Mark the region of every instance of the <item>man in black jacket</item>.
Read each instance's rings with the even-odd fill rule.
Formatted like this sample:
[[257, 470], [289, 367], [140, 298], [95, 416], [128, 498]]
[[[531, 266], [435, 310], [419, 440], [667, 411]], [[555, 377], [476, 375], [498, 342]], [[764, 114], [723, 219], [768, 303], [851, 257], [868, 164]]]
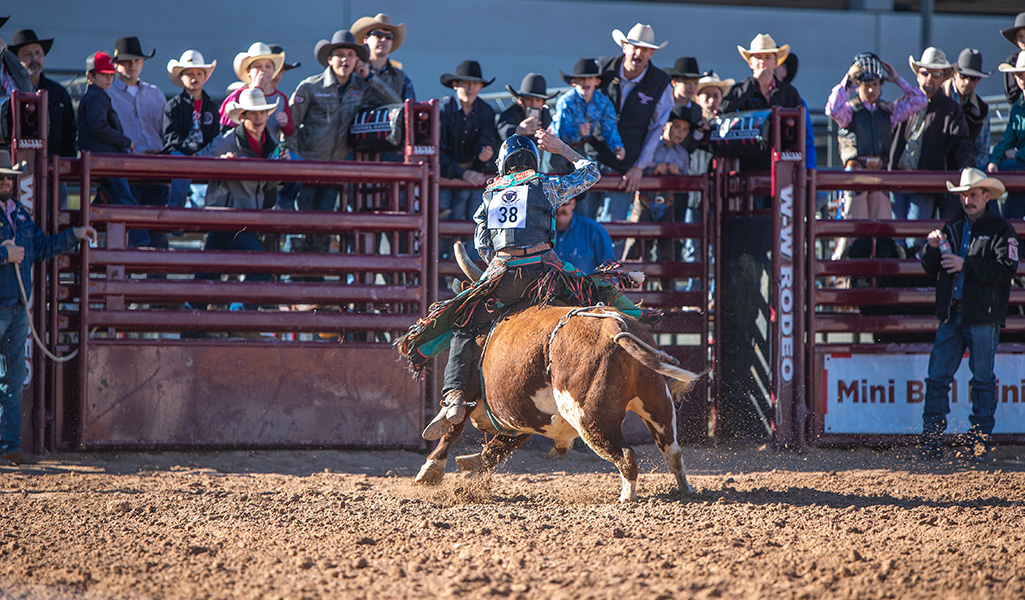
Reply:
[[929, 459], [942, 457], [942, 434], [947, 426], [946, 416], [949, 412], [949, 390], [966, 348], [969, 352], [971, 416], [968, 437], [975, 460], [987, 460], [997, 400], [994, 363], [1000, 328], [1004, 323], [1009, 300], [1011, 282], [1018, 265], [1018, 241], [1013, 227], [988, 207], [989, 200], [1004, 194], [1004, 184], [974, 167], [962, 170], [960, 186], [947, 181], [948, 191], [960, 194], [962, 214], [947, 222], [942, 229], [932, 231], [922, 255], [922, 265], [929, 276], [937, 278], [936, 311], [940, 321], [929, 362], [923, 416], [922, 456]]

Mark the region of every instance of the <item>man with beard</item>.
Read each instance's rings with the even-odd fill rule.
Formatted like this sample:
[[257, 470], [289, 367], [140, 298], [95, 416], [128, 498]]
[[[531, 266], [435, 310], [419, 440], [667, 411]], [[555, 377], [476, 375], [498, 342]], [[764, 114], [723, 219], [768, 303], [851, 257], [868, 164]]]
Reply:
[[18, 283], [18, 272], [26, 290], [31, 290], [32, 264], [77, 248], [78, 241], [96, 241], [97, 231], [91, 226], [76, 227], [48, 237], [32, 220], [29, 214], [13, 196], [20, 176], [27, 172], [26, 162], [13, 167], [9, 153], [0, 151], [0, 206], [4, 215], [0, 219], [0, 282], [0, 394], [0, 464], [33, 464], [41, 458], [21, 449], [21, 402], [26, 373], [25, 349], [29, 326], [25, 300]]
[[[15, 53], [9, 50], [5, 41], [0, 38], [0, 141], [8, 143], [10, 134], [10, 96], [14, 91], [29, 92], [36, 91], [31, 82], [28, 73], [19, 61]], [[0, 28], [4, 25], [10, 17], [0, 17]]]

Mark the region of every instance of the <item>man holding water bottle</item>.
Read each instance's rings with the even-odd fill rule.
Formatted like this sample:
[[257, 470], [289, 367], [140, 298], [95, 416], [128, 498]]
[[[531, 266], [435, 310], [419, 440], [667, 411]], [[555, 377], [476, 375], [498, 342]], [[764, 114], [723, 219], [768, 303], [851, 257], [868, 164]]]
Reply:
[[942, 434], [947, 426], [946, 416], [949, 412], [949, 390], [966, 348], [969, 352], [971, 416], [967, 439], [974, 461], [988, 461], [997, 398], [994, 363], [1000, 328], [1004, 323], [1009, 300], [1011, 281], [1018, 268], [1018, 240], [1012, 226], [989, 208], [988, 202], [1003, 195], [1005, 188], [1000, 181], [975, 168], [967, 168], [962, 171], [959, 186], [947, 181], [948, 191], [960, 194], [962, 213], [930, 233], [922, 255], [922, 265], [929, 276], [936, 277], [936, 312], [940, 321], [929, 362], [924, 403], [921, 457], [927, 459], [942, 459], [943, 448]]

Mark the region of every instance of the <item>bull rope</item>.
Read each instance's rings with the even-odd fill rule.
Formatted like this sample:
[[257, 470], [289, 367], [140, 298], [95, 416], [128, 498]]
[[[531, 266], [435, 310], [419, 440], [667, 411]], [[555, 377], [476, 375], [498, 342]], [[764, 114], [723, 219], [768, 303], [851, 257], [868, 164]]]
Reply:
[[[607, 308], [602, 302], [594, 306], [576, 308], [571, 310], [562, 316], [550, 335], [546, 360], [546, 374], [550, 375], [552, 351], [551, 349], [558, 331], [574, 316], [579, 316], [599, 318], [613, 318], [626, 328], [626, 324], [622, 314], [606, 312], [583, 312], [595, 309]], [[654, 354], [661, 360], [675, 366], [679, 366], [679, 361], [658, 348], [653, 347], [629, 331], [619, 333], [612, 338], [614, 343], [625, 337], [630, 338], [643, 347]]]

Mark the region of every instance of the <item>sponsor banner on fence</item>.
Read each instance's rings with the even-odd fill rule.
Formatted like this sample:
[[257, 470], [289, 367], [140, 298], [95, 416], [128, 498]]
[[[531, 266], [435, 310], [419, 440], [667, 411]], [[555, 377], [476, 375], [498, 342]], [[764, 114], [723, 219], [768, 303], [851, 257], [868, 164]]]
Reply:
[[[824, 432], [831, 434], [920, 434], [929, 354], [826, 354], [824, 358], [822, 384], [825, 397]], [[997, 379], [997, 401], [995, 433], [1025, 434], [1025, 354], [997, 354], [995, 362], [995, 371]], [[970, 428], [969, 416], [971, 409], [969, 394], [971, 374], [966, 358], [957, 372], [949, 395], [951, 412], [948, 416], [948, 433], [964, 433]]]

